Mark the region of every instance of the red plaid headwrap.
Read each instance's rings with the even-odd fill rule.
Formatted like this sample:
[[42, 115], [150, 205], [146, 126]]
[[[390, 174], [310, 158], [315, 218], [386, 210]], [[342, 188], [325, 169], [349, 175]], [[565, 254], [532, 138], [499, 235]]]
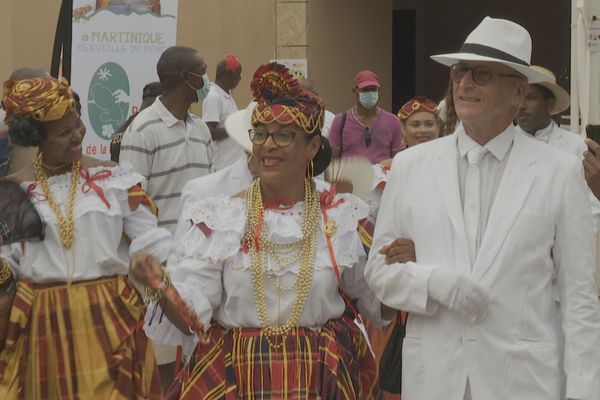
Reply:
[[59, 80], [53, 77], [37, 77], [33, 78], [13, 81], [9, 80], [4, 82], [3, 102], [3, 106], [6, 112], [5, 121], [9, 120], [15, 115], [20, 115], [25, 117], [29, 117], [42, 122], [47, 122], [57, 120], [61, 118], [74, 108], [74, 98], [73, 93], [65, 79]]
[[322, 99], [314, 93], [302, 87], [297, 80], [289, 72], [288, 68], [280, 64], [272, 63], [263, 65], [257, 69], [251, 82], [251, 89], [257, 105], [252, 114], [252, 126], [261, 123], [267, 124], [273, 122], [277, 122], [284, 125], [295, 124], [301, 128], [308, 134], [314, 134], [322, 128], [325, 105]]
[[431, 100], [423, 96], [416, 96], [403, 105], [398, 112], [398, 116], [402, 121], [406, 121], [409, 117], [415, 113], [422, 112], [430, 112], [436, 114], [439, 112], [439, 108], [438, 104]]

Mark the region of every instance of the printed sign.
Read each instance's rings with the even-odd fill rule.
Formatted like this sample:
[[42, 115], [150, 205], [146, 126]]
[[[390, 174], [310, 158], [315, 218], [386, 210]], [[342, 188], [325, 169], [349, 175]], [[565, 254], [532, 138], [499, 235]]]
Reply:
[[130, 115], [137, 113], [141, 101], [143, 87], [148, 83], [158, 80], [155, 66], [163, 51], [176, 43], [177, 0], [74, 0], [73, 13], [72, 68], [71, 85], [80, 97], [82, 105], [82, 118], [88, 131], [84, 139], [83, 154], [104, 159], [110, 158], [109, 146], [112, 136]]

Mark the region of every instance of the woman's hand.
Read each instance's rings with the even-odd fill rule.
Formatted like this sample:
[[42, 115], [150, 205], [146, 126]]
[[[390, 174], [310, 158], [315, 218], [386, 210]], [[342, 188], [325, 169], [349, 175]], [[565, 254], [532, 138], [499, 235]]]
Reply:
[[157, 279], [161, 281], [164, 273], [161, 267], [161, 263], [158, 259], [151, 255], [142, 251], [137, 251], [129, 262], [129, 274], [135, 279], [144, 285], [148, 285], [151, 279]]
[[386, 256], [385, 259], [386, 264], [388, 265], [396, 263], [405, 263], [411, 261], [416, 263], [416, 255], [414, 243], [411, 239], [399, 238], [391, 243], [382, 247], [379, 251], [382, 254]]

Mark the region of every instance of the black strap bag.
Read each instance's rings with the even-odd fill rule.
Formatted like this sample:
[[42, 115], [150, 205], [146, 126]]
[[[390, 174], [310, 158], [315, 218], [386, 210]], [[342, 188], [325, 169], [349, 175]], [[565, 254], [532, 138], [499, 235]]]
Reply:
[[379, 378], [380, 388], [384, 391], [397, 394], [401, 393], [402, 367], [402, 346], [406, 331], [400, 313], [398, 311], [395, 325], [392, 333], [385, 347], [380, 360], [379, 369]]

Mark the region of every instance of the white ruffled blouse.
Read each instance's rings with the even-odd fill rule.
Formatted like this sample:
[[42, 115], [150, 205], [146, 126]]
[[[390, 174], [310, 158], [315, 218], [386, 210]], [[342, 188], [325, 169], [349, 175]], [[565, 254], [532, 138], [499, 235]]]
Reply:
[[[245, 199], [222, 196], [204, 199], [183, 213], [184, 218], [194, 223], [177, 246], [176, 252], [169, 257], [168, 268], [172, 283], [186, 301], [196, 312], [208, 329], [212, 319], [227, 329], [239, 327], [262, 327], [257, 313], [251, 275], [251, 254], [241, 250], [241, 243], [244, 235], [246, 222]], [[342, 278], [342, 288], [351, 299], [362, 299], [363, 306], [361, 312], [366, 312], [370, 318], [381, 324], [380, 304], [368, 288], [363, 275], [366, 256], [357, 232], [357, 223], [368, 215], [368, 206], [358, 198], [347, 194], [335, 195], [333, 203], [338, 205], [327, 210], [328, 220], [336, 223], [337, 229], [332, 238], [332, 246]], [[317, 231], [315, 266], [309, 296], [298, 322], [299, 327], [318, 327], [342, 315], [345, 308], [344, 301], [338, 291], [338, 283], [332, 264], [321, 217], [320, 227]], [[291, 243], [301, 238], [303, 202], [287, 210], [266, 209], [264, 216], [264, 222], [269, 240], [278, 243]], [[145, 327], [146, 333], [159, 344], [183, 345], [189, 350], [191, 337], [184, 334], [169, 322], [168, 318], [159, 318], [152, 304], [148, 308]], [[278, 289], [269, 277], [264, 277], [268, 315], [274, 326], [279, 311], [279, 325], [283, 325], [289, 317], [296, 297], [296, 290]], [[290, 265], [282, 270], [269, 256], [265, 267], [273, 279], [281, 277], [281, 287], [290, 287], [298, 277], [299, 262]]]
[[[61, 243], [57, 218], [48, 203], [39, 184], [35, 182], [23, 182], [22, 187], [30, 191], [30, 198], [46, 225], [44, 240], [19, 243], [1, 246], [0, 255], [8, 261], [19, 279], [30, 279], [36, 282], [66, 282], [70, 276], [73, 281], [95, 279], [101, 277], [128, 273], [128, 257], [139, 250], [144, 250], [163, 260], [167, 258], [171, 245], [171, 235], [168, 230], [158, 227], [156, 218], [149, 209], [141, 204], [134, 210], [130, 209], [128, 198], [128, 189], [141, 182], [144, 177], [134, 172], [129, 163], [121, 166], [110, 167], [100, 166], [88, 169], [88, 176], [92, 178], [92, 182], [101, 190], [107, 204], [82, 176], [79, 180], [74, 209], [74, 240], [70, 249], [65, 249]], [[66, 215], [71, 183], [71, 174], [67, 173], [49, 177], [48, 182], [53, 196], [62, 213]], [[123, 233], [131, 240], [129, 247]]]

